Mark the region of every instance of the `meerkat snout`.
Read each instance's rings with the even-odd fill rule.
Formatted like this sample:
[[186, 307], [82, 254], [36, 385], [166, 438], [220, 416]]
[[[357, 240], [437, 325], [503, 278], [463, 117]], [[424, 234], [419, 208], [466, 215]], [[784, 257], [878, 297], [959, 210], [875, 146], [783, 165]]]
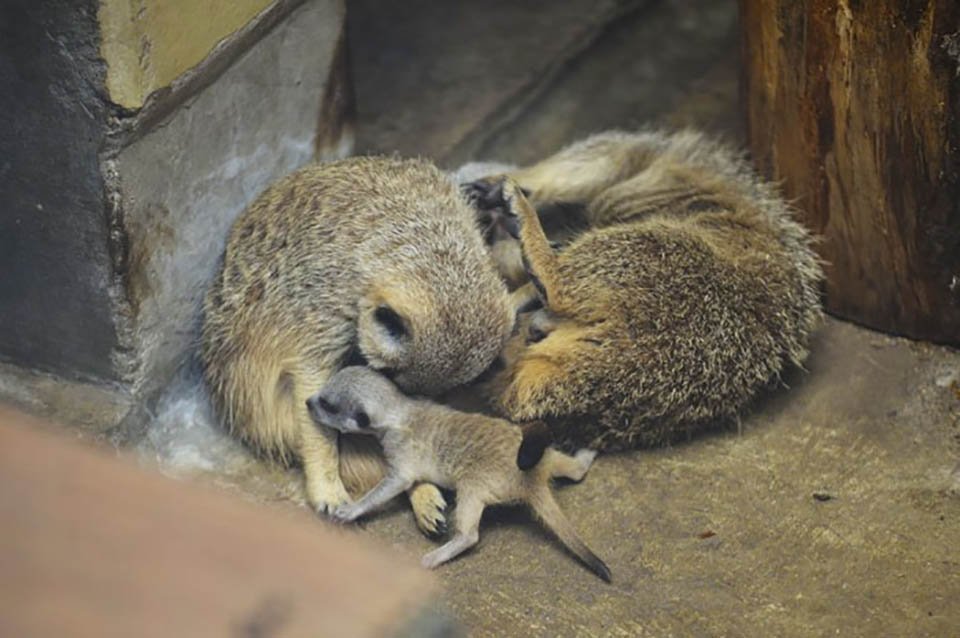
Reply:
[[[385, 428], [385, 422], [377, 411], [377, 406], [388, 405], [395, 401], [394, 396], [398, 391], [393, 383], [380, 373], [369, 368], [361, 366], [350, 366], [342, 370], [331, 378], [321, 389], [307, 400], [307, 407], [311, 417], [317, 425], [328, 427], [347, 434], [374, 434], [374, 430]], [[364, 387], [364, 393], [357, 393], [356, 387]]]
[[370, 418], [366, 411], [360, 407], [345, 405], [336, 399], [325, 397], [322, 393], [318, 393], [306, 401], [311, 418], [319, 425], [328, 427], [344, 433], [369, 433], [370, 425]]

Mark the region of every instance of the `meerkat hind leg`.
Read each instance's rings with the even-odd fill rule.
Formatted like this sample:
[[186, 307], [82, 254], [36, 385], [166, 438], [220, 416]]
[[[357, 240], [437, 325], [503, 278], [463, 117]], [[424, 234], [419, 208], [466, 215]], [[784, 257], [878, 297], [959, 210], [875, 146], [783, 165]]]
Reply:
[[484, 502], [465, 494], [458, 494], [458, 502], [455, 514], [455, 534], [449, 541], [440, 547], [424, 555], [421, 562], [424, 567], [432, 569], [456, 557], [476, 544], [479, 540], [479, 526], [484, 508]]
[[566, 478], [576, 482], [583, 480], [597, 454], [595, 450], [583, 449], [576, 452], [574, 457], [554, 449], [547, 450], [549, 455], [545, 460], [549, 464], [550, 478]]

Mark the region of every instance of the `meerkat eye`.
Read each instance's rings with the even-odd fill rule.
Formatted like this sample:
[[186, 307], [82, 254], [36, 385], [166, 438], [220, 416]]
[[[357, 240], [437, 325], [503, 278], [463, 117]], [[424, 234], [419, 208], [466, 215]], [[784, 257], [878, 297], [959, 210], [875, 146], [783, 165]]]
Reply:
[[354, 418], [358, 427], [362, 429], [370, 426], [370, 420], [368, 415], [364, 410], [359, 410], [355, 413]]
[[398, 313], [388, 306], [380, 306], [375, 309], [374, 316], [375, 320], [384, 327], [392, 338], [397, 339], [404, 337], [407, 333], [403, 320]]

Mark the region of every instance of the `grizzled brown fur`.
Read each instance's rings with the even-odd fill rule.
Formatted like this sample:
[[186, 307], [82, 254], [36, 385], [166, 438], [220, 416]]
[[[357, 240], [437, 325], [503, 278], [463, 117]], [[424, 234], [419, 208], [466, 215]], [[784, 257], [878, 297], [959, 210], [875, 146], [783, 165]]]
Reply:
[[[343, 483], [359, 491], [378, 480], [382, 467], [366, 448], [338, 441], [334, 433], [318, 429], [307, 413], [306, 400], [349, 360], [360, 358], [388, 374], [405, 391], [432, 394], [473, 379], [498, 355], [514, 324], [506, 290], [491, 264], [477, 229], [473, 212], [452, 182], [435, 167], [423, 161], [380, 158], [356, 158], [302, 169], [268, 188], [242, 215], [231, 230], [221, 269], [205, 299], [202, 344], [205, 377], [220, 415], [233, 432], [259, 450], [282, 460], [296, 459], [304, 466], [308, 499], [314, 507], [326, 511], [349, 499]], [[438, 491], [429, 486], [421, 510], [444, 505]], [[436, 522], [440, 514], [421, 511], [421, 524]]]
[[[807, 354], [807, 341], [821, 317], [818, 287], [823, 275], [807, 231], [793, 220], [789, 208], [771, 185], [760, 180], [740, 156], [702, 134], [687, 132], [604, 133], [584, 140], [535, 165], [475, 183], [471, 189], [479, 204], [514, 216], [528, 272], [539, 289], [544, 308], [525, 318], [528, 329], [512, 339], [505, 351], [506, 368], [493, 380], [490, 391], [499, 410], [514, 421], [548, 420], [559, 439], [609, 450], [663, 442], [687, 431], [735, 416], [758, 392], [779, 376], [787, 365], [801, 365]], [[583, 205], [590, 227], [558, 252], [549, 245], [534, 207], [557, 203]], [[500, 264], [504, 273], [516, 269], [516, 264]]]

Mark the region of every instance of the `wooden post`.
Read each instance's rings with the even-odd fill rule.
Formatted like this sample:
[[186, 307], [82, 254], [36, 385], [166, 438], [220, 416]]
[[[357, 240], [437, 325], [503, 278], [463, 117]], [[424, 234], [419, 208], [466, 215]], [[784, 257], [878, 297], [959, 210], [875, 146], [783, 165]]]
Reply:
[[824, 237], [818, 251], [827, 262], [827, 307], [833, 313], [889, 332], [954, 344], [960, 343], [960, 3], [956, 0], [740, 0], [744, 65], [743, 89], [750, 149], [760, 170], [783, 183], [785, 194], [796, 202], [807, 225]]

